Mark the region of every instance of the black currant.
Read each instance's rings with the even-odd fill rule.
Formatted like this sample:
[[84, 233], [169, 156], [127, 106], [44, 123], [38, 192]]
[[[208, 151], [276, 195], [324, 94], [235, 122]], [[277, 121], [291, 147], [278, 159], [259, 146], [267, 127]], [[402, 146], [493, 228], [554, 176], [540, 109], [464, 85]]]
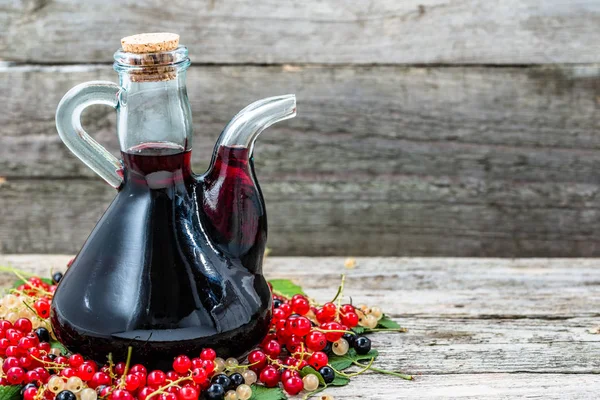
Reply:
[[42, 327], [41, 327], [37, 329], [36, 328], [35, 332], [40, 342], [50, 342], [50, 334], [49, 332], [46, 328]]
[[55, 400], [77, 400], [77, 399], [76, 395], [72, 392], [68, 390], [63, 390], [56, 395]]
[[322, 351], [323, 352], [327, 354], [327, 355], [331, 355], [332, 353], [332, 342], [330, 342], [328, 341], [325, 347]]
[[223, 374], [219, 374], [215, 376], [214, 376], [211, 381], [212, 383], [221, 385], [224, 389], [228, 389], [229, 388], [231, 384], [231, 380], [230, 379], [227, 375]]
[[343, 335], [343, 339], [345, 339], [348, 343], [350, 347], [353, 347], [356, 337], [356, 335], [351, 333], [346, 333]]
[[357, 354], [362, 355], [367, 354], [371, 349], [371, 340], [366, 337], [362, 336], [356, 338], [353, 346], [356, 351]]
[[[106, 385], [103, 385], [99, 386], [95, 389], [97, 394], [100, 395], [102, 392], [107, 386]], [[100, 397], [99, 395], [98, 397]]]
[[57, 356], [54, 354], [48, 354], [48, 356], [51, 360], [55, 360]]
[[60, 272], [53, 273], [52, 280], [54, 284], [58, 284], [62, 278], [63, 276], [64, 275]]
[[37, 388], [36, 384], [32, 383], [28, 383], [27, 385], [23, 386], [20, 392], [22, 397], [26, 389], [31, 388], [29, 387], [33, 387]]
[[204, 393], [205, 399], [208, 400], [224, 400], [225, 391], [222, 385], [215, 383], [213, 383]]
[[324, 380], [326, 384], [328, 384], [332, 382], [335, 378], [335, 373], [332, 368], [331, 368], [327, 366], [321, 368], [318, 372], [320, 373]]
[[239, 386], [245, 382], [245, 380], [243, 376], [239, 373], [234, 373], [229, 376], [231, 383], [229, 387], [230, 390], [234, 390]]
[[273, 308], [275, 309], [280, 307], [283, 303], [281, 300], [277, 299], [273, 300]]

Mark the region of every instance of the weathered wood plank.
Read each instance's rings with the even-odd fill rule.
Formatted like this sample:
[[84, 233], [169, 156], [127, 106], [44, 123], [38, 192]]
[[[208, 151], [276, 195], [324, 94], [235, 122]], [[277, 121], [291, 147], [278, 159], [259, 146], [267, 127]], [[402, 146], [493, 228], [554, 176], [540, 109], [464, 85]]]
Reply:
[[[342, 167], [353, 180], [369, 181], [374, 176], [388, 177], [401, 174], [524, 181], [598, 183], [596, 172], [600, 163], [600, 143], [597, 93], [600, 89], [600, 67], [487, 68], [321, 67], [199, 67], [190, 69], [188, 83], [195, 125], [195, 162], [204, 167], [209, 161], [213, 143], [227, 121], [242, 107], [260, 97], [289, 92], [298, 93], [299, 117], [266, 131], [257, 147], [259, 171], [292, 178], [339, 177]], [[5, 106], [0, 118], [0, 169], [4, 176], [93, 176], [88, 169], [68, 153], [54, 131], [54, 113], [59, 100], [74, 84], [93, 79], [116, 79], [110, 66], [32, 67], [0, 67], [0, 100]], [[112, 150], [117, 151], [114, 113], [105, 106], [92, 109], [88, 129]]]
[[[484, 259], [427, 259], [359, 258], [356, 269], [344, 269], [342, 258], [288, 258], [268, 257], [265, 270], [270, 277], [290, 277], [300, 281], [307, 292], [321, 301], [330, 299], [342, 271], [347, 273], [346, 294], [352, 296], [356, 303], [382, 304], [386, 312], [393, 315], [403, 314], [406, 304], [401, 292], [411, 291], [417, 297], [430, 295], [441, 305], [449, 300], [444, 294], [458, 291], [486, 293], [483, 297], [498, 311], [495, 317], [479, 313], [477, 301], [464, 303], [459, 312], [444, 314], [433, 304], [416, 317], [400, 317], [399, 322], [409, 330], [403, 334], [380, 333], [371, 337], [381, 354], [377, 366], [416, 374], [415, 382], [407, 382], [387, 376], [364, 375], [353, 379], [353, 383], [346, 387], [327, 390], [337, 398], [350, 399], [458, 398], [473, 399], [539, 398], [544, 399], [580, 399], [595, 398], [599, 388], [600, 361], [596, 356], [600, 350], [600, 336], [590, 334], [587, 329], [596, 324], [599, 317], [578, 317], [583, 298], [592, 306], [598, 303], [599, 259], [538, 259], [516, 260]], [[45, 273], [50, 266], [62, 268], [71, 256], [56, 256], [0, 255], [0, 265], [10, 264], [32, 272]], [[548, 305], [546, 318], [536, 318], [535, 304], [541, 307]], [[548, 289], [569, 294], [561, 299], [545, 295]], [[14, 277], [0, 273], [0, 287], [6, 286]], [[520, 309], [515, 310], [513, 297], [521, 301]], [[520, 295], [510, 290], [511, 286], [523, 289]], [[388, 302], [380, 303], [381, 296], [392, 299]], [[497, 305], [492, 298], [503, 299]], [[363, 293], [355, 296], [361, 288]]]
[[[331, 295], [331, 288], [339, 285], [341, 274], [346, 274], [346, 292], [356, 304], [364, 303], [381, 305], [391, 315], [402, 318], [455, 318], [461, 321], [475, 319], [500, 321], [507, 320], [524, 320], [520, 324], [528, 325], [531, 319], [552, 325], [556, 321], [573, 319], [573, 327], [583, 328], [598, 325], [591, 322], [580, 323], [578, 319], [600, 318], [600, 313], [597, 306], [600, 302], [600, 259], [536, 259], [518, 260], [486, 259], [357, 258], [357, 268], [349, 269], [344, 267], [344, 259], [336, 257], [328, 258], [295, 257], [289, 258], [269, 257], [264, 267], [265, 275], [270, 278], [291, 278], [310, 290], [310, 294], [320, 301], [327, 301]], [[13, 255], [0, 257], [0, 265], [20, 266], [40, 274], [46, 274], [51, 267], [57, 270], [65, 266], [70, 256], [35, 256]], [[13, 279], [10, 275], [3, 274], [0, 279]]]
[[[257, 147], [257, 171], [265, 193], [271, 218], [270, 244], [278, 254], [314, 255], [337, 254], [391, 255], [586, 256], [600, 255], [599, 234], [600, 225], [598, 171], [600, 164], [600, 145], [597, 92], [600, 84], [600, 69], [579, 67], [529, 68], [278, 67], [199, 67], [189, 70], [189, 87], [196, 129], [194, 162], [198, 172], [205, 168], [218, 133], [233, 114], [253, 99], [278, 93], [298, 92], [300, 116], [265, 133]], [[31, 67], [0, 67], [0, 101], [7, 106], [0, 116], [0, 175], [8, 181], [0, 187], [4, 223], [0, 235], [4, 252], [75, 252], [114, 194], [61, 144], [54, 128], [54, 109], [63, 93], [80, 81], [115, 78], [109, 66]], [[89, 130], [115, 153], [114, 113], [106, 108], [95, 108], [89, 117]], [[27, 182], [31, 176], [58, 180]]]
[[580, 0], [568, 2], [541, 2], [533, 0], [506, 0], [502, 2], [479, 0], [377, 0], [369, 2], [328, 1], [309, 0], [300, 2], [212, 1], [171, 1], [167, 10], [164, 3], [152, 0], [136, 1], [87, 1], [84, 8], [75, 0], [41, 1], [4, 3], [0, 17], [0, 59], [49, 63], [108, 61], [122, 37], [136, 32], [177, 30], [197, 61], [209, 63], [491, 63], [505, 64], [599, 62], [600, 46], [594, 38], [599, 36], [600, 8], [594, 0]]

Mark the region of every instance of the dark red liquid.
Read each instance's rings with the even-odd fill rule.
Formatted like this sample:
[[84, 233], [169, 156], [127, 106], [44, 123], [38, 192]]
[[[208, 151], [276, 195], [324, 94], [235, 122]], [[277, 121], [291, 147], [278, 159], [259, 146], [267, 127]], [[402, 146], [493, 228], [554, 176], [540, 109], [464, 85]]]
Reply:
[[58, 339], [71, 350], [104, 362], [109, 351], [117, 358], [124, 358], [129, 345], [133, 347], [134, 358], [155, 365], [168, 365], [178, 353], [197, 356], [202, 347], [212, 347], [224, 357], [241, 355], [257, 344], [267, 332], [270, 316], [270, 292], [261, 270], [267, 232], [264, 204], [246, 148], [221, 147], [215, 156], [213, 167], [203, 176], [192, 175], [190, 163], [191, 152], [169, 147], [146, 147], [122, 153], [124, 164], [124, 184], [88, 239], [61, 282], [54, 298], [52, 312], [52, 322]]

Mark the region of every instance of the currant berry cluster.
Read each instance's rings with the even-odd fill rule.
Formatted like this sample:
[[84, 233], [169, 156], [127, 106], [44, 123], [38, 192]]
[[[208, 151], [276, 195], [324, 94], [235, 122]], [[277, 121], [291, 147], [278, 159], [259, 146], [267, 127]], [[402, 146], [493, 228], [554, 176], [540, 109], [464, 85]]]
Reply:
[[95, 400], [99, 398], [109, 400], [196, 400], [200, 397], [206, 400], [248, 400], [253, 395], [251, 385], [261, 384], [269, 388], [281, 386], [289, 395], [295, 395], [304, 390], [310, 392], [317, 390], [321, 382], [332, 383], [338, 372], [329, 365], [329, 356], [343, 356], [351, 349], [362, 355], [369, 353], [372, 344], [367, 337], [357, 335], [352, 329], [358, 326], [374, 328], [383, 315], [379, 308], [329, 302], [319, 306], [304, 295], [296, 295], [290, 298], [277, 294], [273, 295], [273, 316], [270, 330], [258, 348], [249, 353], [246, 363], [240, 364], [236, 358], [221, 359], [211, 348], [206, 348], [196, 357], [181, 355], [175, 358], [169, 371], [154, 370], [149, 372], [142, 364], [129, 365], [129, 361], [115, 363], [110, 359], [104, 366], [85, 359], [82, 355], [64, 353], [50, 344], [53, 336], [48, 319], [51, 299], [62, 274], [56, 273], [51, 284], [36, 277], [29, 278], [0, 300], [0, 344], [0, 385], [22, 385], [21, 393], [24, 400]]
[[[282, 296], [274, 296], [273, 307], [273, 317], [270, 331], [257, 350], [252, 351], [248, 356], [249, 367], [258, 374], [259, 381], [267, 387], [274, 387], [281, 383], [285, 391], [292, 396], [304, 390], [311, 392], [318, 388], [320, 379], [329, 385], [335, 378], [337, 372], [329, 365], [329, 356], [333, 355], [344, 356], [352, 347], [359, 354], [367, 354], [371, 349], [371, 343], [368, 338], [356, 335], [351, 329], [359, 325], [362, 319], [367, 322], [366, 316], [377, 317], [350, 304], [338, 306], [331, 302], [326, 303], [319, 307], [312, 304], [306, 296], [298, 294], [289, 299]], [[314, 373], [306, 373], [302, 370], [308, 366], [314, 368]]]
[[20, 285], [9, 294], [5, 295], [0, 301], [0, 318], [13, 323], [20, 318], [25, 318], [30, 320], [34, 329], [42, 326], [47, 328], [49, 327], [46, 320], [50, 314], [50, 308], [53, 295], [56, 289], [56, 285], [62, 277], [61, 273], [54, 274], [52, 285], [47, 283], [38, 277], [32, 277]]

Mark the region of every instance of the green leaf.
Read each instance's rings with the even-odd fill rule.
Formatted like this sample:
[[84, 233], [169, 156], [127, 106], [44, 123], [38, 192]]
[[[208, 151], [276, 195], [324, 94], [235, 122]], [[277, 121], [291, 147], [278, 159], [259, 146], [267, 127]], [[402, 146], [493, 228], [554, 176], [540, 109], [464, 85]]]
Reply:
[[360, 335], [361, 334], [365, 333], [366, 329], [366, 328], [361, 326], [357, 326], [353, 328], [351, 330]]
[[329, 358], [329, 365], [335, 369], [341, 371], [348, 368], [353, 365], [353, 361], [371, 360], [371, 358], [377, 358], [378, 354], [377, 350], [372, 350], [368, 353], [364, 355], [358, 355], [354, 349], [350, 349], [346, 355], [340, 356], [336, 356], [334, 355]]
[[18, 400], [21, 398], [20, 391], [22, 387], [23, 386], [16, 385], [12, 385], [14, 386], [0, 386], [0, 400]]
[[382, 319], [378, 322], [377, 328], [384, 329], [396, 330], [401, 328], [401, 326], [396, 322], [391, 319], [385, 315], [384, 315]]
[[287, 297], [291, 297], [296, 294], [300, 294], [305, 295], [301, 287], [289, 280], [285, 279], [275, 279], [269, 281], [272, 286], [274, 291]]
[[329, 382], [329, 386], [343, 386], [347, 385], [350, 381], [350, 379], [341, 375], [337, 374], [336, 374], [334, 379], [330, 384]]
[[[287, 400], [288, 398], [281, 388], [278, 387], [274, 388], [269, 388], [253, 384], [251, 387], [252, 389], [252, 395], [250, 400]], [[1, 400], [5, 399], [0, 399]]]
[[50, 344], [51, 344], [51, 348], [56, 348], [60, 350], [61, 354], [65, 355], [66, 353], [67, 355], [68, 351], [60, 342], [56, 341], [51, 341]]
[[316, 375], [318, 379], [321, 386], [325, 386], [326, 384], [321, 374], [317, 372], [314, 368], [310, 366], [305, 366], [300, 372], [301, 377], [305, 377], [307, 375], [312, 374]]

